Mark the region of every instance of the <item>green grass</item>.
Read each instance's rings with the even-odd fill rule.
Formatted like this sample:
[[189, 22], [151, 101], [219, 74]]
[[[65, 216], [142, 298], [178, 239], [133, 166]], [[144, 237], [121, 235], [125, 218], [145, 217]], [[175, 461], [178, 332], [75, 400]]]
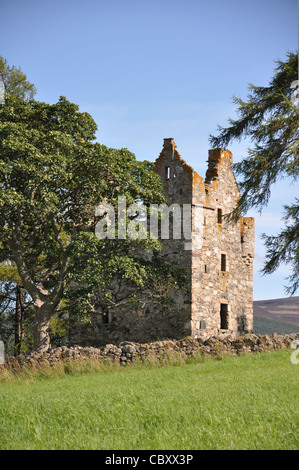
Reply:
[[291, 350], [283, 350], [273, 353], [265, 353], [185, 364], [156, 367], [144, 366], [114, 367], [100, 371], [91, 370], [85, 373], [61, 373], [56, 376], [46, 371], [42, 374], [27, 375], [0, 384], [0, 449], [149, 449], [153, 450], [176, 449], [298, 449], [298, 377], [299, 365], [292, 364], [290, 360]]

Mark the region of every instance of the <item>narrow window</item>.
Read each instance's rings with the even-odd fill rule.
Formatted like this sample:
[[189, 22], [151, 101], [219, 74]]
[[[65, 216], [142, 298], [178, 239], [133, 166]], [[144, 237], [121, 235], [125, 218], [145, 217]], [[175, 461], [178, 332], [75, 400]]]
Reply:
[[112, 318], [112, 313], [108, 310], [106, 310], [102, 315], [102, 324], [111, 324], [112, 322], [113, 316]]
[[204, 272], [207, 273], [208, 273], [208, 269], [207, 265], [204, 265]]
[[222, 224], [222, 209], [220, 209], [218, 208], [217, 212], [217, 216], [218, 224]]
[[226, 254], [221, 254], [221, 270], [222, 272], [226, 272]]
[[228, 329], [228, 305], [226, 304], [221, 304], [220, 307], [220, 329]]
[[241, 235], [241, 244], [245, 243], [244, 242], [244, 237], [245, 236]]
[[168, 167], [165, 167], [165, 179], [168, 180], [170, 179], [170, 167], [166, 166]]
[[246, 316], [243, 316], [243, 315], [239, 317], [239, 326], [238, 330], [242, 332], [246, 331]]
[[200, 320], [200, 326], [199, 324], [200, 329], [206, 329], [206, 322], [202, 320]]

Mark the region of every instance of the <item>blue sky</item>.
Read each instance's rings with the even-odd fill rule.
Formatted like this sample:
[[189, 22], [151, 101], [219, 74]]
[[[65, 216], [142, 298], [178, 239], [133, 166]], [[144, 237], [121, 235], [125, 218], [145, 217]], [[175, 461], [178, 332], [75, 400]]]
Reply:
[[[204, 177], [209, 146], [209, 135], [217, 132], [217, 124], [226, 125], [227, 117], [235, 117], [235, 108], [232, 102], [232, 95], [245, 98], [248, 83], [265, 86], [273, 73], [275, 59], [285, 59], [286, 51], [295, 51], [298, 46], [298, 11], [297, 0], [253, 0], [246, 2], [237, 0], [52, 0], [0, 0], [0, 52], [10, 63], [21, 67], [38, 89], [36, 99], [52, 103], [57, 101], [61, 95], [78, 104], [81, 111], [89, 112], [98, 125], [97, 140], [112, 148], [127, 148], [135, 154], [137, 159], [154, 161], [160, 153], [164, 137], [174, 137], [181, 156]], [[261, 277], [257, 274], [263, 263], [265, 249], [259, 237], [261, 233], [276, 234], [282, 225], [281, 217], [282, 205], [293, 200], [297, 188], [284, 181], [274, 186], [270, 203], [261, 216], [252, 211], [247, 215], [256, 217], [256, 256], [254, 266], [254, 300], [285, 297], [283, 286], [289, 269], [284, 265], [273, 275]], [[245, 156], [248, 143], [242, 142], [229, 145], [236, 162]]]

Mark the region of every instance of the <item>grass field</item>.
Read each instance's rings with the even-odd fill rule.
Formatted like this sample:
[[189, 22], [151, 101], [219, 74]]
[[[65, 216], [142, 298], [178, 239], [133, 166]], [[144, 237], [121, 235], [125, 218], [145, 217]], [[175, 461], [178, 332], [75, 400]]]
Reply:
[[66, 373], [25, 376], [0, 384], [0, 449], [103, 449], [107, 450], [140, 449], [160, 450], [167, 449], [298, 449], [298, 379], [299, 365], [292, 364], [290, 360], [291, 350], [284, 350], [273, 353], [265, 353], [185, 364], [164, 366], [132, 366], [77, 373], [66, 368]]

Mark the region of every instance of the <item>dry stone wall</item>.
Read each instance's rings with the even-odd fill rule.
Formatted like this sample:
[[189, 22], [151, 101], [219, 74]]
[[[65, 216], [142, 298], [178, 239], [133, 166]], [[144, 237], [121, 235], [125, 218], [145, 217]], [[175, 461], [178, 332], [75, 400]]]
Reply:
[[101, 348], [75, 346], [71, 347], [62, 346], [43, 353], [34, 352], [30, 354], [26, 354], [15, 357], [7, 357], [5, 366], [1, 367], [8, 367], [17, 369], [23, 366], [35, 368], [39, 368], [45, 365], [54, 365], [60, 362], [67, 362], [75, 360], [80, 360], [91, 359], [106, 362], [112, 362], [124, 364], [136, 361], [145, 362], [152, 359], [156, 362], [166, 363], [179, 358], [184, 359], [191, 357], [199, 358], [203, 356], [221, 357], [227, 355], [238, 355], [278, 350], [282, 349], [291, 348], [295, 341], [299, 342], [299, 334], [281, 335], [274, 334], [261, 336], [259, 335], [248, 334], [237, 338], [216, 336], [205, 340], [201, 338], [188, 337], [177, 341], [171, 340], [159, 341], [150, 343], [122, 342], [118, 345], [108, 344]]

